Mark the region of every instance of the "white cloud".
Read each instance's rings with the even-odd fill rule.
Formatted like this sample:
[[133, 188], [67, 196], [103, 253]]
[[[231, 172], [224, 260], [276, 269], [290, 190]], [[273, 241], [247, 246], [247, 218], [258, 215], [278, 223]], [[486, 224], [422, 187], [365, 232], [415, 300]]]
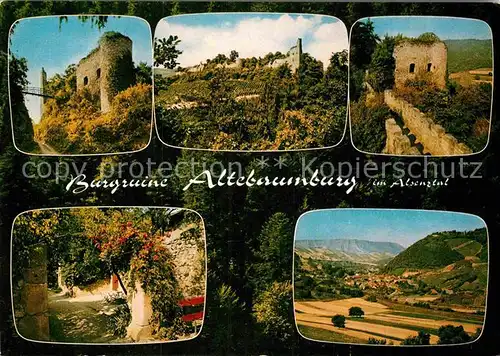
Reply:
[[282, 16], [271, 18], [265, 15], [257, 15], [251, 18], [246, 18], [235, 24], [229, 24], [225, 21], [221, 21], [212, 25], [202, 25], [190, 26], [164, 20], [156, 27], [155, 38], [166, 38], [170, 35], [177, 35], [181, 41], [179, 47], [183, 52], [179, 57], [180, 65], [184, 67], [198, 64], [221, 53], [228, 55], [232, 49], [237, 50], [241, 58], [263, 56], [268, 53], [279, 51], [285, 54], [291, 46], [295, 45], [297, 38], [302, 38], [304, 50], [321, 61], [326, 65], [332, 53], [347, 49], [347, 31], [344, 24], [340, 21], [332, 22], [325, 22], [326, 16], [292, 16], [284, 13]]

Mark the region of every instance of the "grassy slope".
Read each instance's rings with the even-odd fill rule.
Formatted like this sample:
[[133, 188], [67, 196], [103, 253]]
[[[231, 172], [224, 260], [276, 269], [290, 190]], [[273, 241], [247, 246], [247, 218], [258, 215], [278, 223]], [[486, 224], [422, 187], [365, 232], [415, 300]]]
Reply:
[[492, 68], [492, 44], [491, 40], [483, 40], [465, 39], [463, 40], [446, 40], [444, 41], [448, 49], [448, 72], [453, 73], [482, 68]]

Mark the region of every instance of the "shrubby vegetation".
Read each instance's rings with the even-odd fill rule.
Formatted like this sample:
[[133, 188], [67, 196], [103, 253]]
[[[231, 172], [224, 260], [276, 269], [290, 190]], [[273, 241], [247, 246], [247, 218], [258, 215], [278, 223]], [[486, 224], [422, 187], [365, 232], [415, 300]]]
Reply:
[[361, 150], [369, 153], [382, 152], [385, 145], [386, 137], [385, 121], [390, 117], [391, 113], [388, 107], [384, 103], [382, 94], [378, 94], [371, 102], [367, 104], [365, 95], [361, 96], [359, 101], [350, 104], [350, 110], [352, 126], [351, 126], [353, 141], [356, 147]]
[[[351, 113], [353, 141], [360, 150], [376, 153], [382, 152], [385, 142], [385, 121], [390, 118], [389, 109], [382, 101], [371, 103], [367, 96], [382, 92], [387, 89], [393, 89], [395, 61], [392, 54], [396, 44], [403, 42], [415, 44], [428, 44], [441, 40], [433, 33], [425, 33], [416, 38], [408, 38], [401, 35], [378, 38], [374, 33], [373, 22], [356, 24], [354, 32], [358, 35], [352, 43], [351, 66]], [[443, 126], [447, 132], [471, 148], [474, 153], [484, 149], [488, 138], [492, 93], [491, 83], [480, 83], [464, 87], [449, 79], [446, 89], [440, 89], [422, 78], [406, 82], [405, 87], [398, 89], [395, 94], [409, 102], [432, 118], [434, 122]], [[484, 57], [472, 56], [475, 62], [465, 69], [473, 69], [491, 66], [491, 46], [489, 51], [479, 51]], [[448, 59], [448, 73], [461, 65], [457, 63], [458, 58], [463, 58], [455, 44]], [[358, 53], [363, 53], [367, 59], [358, 58]]]
[[257, 325], [261, 329], [262, 334], [265, 335], [269, 344], [286, 342], [292, 337], [295, 326], [291, 321], [290, 314], [293, 314], [293, 308], [291, 296], [292, 292], [292, 285], [288, 282], [282, 283], [274, 283], [269, 288], [259, 295], [254, 306], [254, 313]]
[[55, 97], [48, 98], [44, 106], [44, 113], [39, 124], [35, 126], [35, 136], [36, 140], [47, 144], [59, 152], [68, 153], [85, 153], [127, 151], [143, 148], [149, 140], [151, 125], [152, 88], [150, 83], [147, 83], [147, 67], [143, 64], [136, 69], [139, 83], [116, 94], [112, 100], [110, 110], [105, 113], [101, 113], [99, 98], [92, 95], [85, 89], [76, 93], [76, 68], [73, 64], [67, 68], [64, 74], [57, 74], [48, 80], [47, 91]]
[[346, 320], [345, 316], [338, 314], [334, 316], [333, 316], [331, 320], [333, 325], [340, 328], [344, 328], [345, 326], [345, 320]]
[[[237, 59], [236, 51], [230, 58], [220, 54], [212, 59], [208, 59], [201, 70], [167, 78], [156, 75], [157, 104], [156, 111], [159, 129], [164, 140], [179, 146], [217, 149], [268, 150], [320, 147], [336, 144], [343, 134], [346, 115], [347, 85], [347, 51], [333, 54], [325, 71], [321, 63], [305, 52], [302, 56], [301, 64], [297, 73], [292, 73], [287, 65], [272, 69], [264, 66], [283, 55], [279, 53], [270, 53], [262, 58], [240, 58], [241, 68], [226, 67]], [[160, 53], [157, 63], [162, 63], [163, 57], [170, 58], [163, 52], [178, 53], [174, 46], [175, 40]], [[185, 107], [175, 108], [175, 104]]]
[[361, 307], [354, 306], [350, 308], [349, 309], [349, 316], [359, 318], [363, 317], [365, 313], [364, 312]]
[[[295, 331], [286, 341], [272, 346], [262, 341], [266, 337], [260, 328], [255, 328], [254, 304], [265, 288], [255, 288], [261, 276], [252, 267], [261, 243], [259, 237], [264, 224], [275, 212], [281, 212], [294, 222], [306, 210], [327, 207], [389, 206], [396, 208], [416, 208], [463, 211], [480, 215], [487, 221], [497, 221], [499, 185], [497, 177], [498, 165], [498, 146], [494, 140], [490, 143], [487, 155], [481, 157], [484, 171], [489, 173], [482, 179], [456, 179], [451, 186], [428, 189], [392, 189], [366, 184], [362, 179], [354, 194], [326, 194], [324, 189], [283, 188], [278, 189], [221, 187], [213, 190], [199, 186], [182, 192], [182, 181], [173, 177], [169, 187], [159, 190], [118, 191], [114, 196], [102, 190], [94, 194], [66, 195], [62, 183], [49, 179], [25, 179], [21, 170], [24, 163], [38, 163], [37, 158], [19, 154], [12, 145], [12, 135], [9, 121], [6, 71], [0, 71], [4, 85], [0, 86], [0, 105], [2, 112], [0, 148], [0, 227], [4, 236], [10, 236], [11, 222], [19, 212], [42, 206], [86, 205], [90, 204], [131, 205], [162, 205], [166, 203], [193, 208], [202, 214], [207, 225], [208, 237], [208, 278], [207, 315], [202, 332], [196, 340], [189, 343], [176, 343], [164, 346], [173, 352], [239, 354], [243, 352], [255, 354], [331, 354], [332, 350], [323, 343], [313, 343], [299, 337]], [[388, 3], [330, 3], [296, 4], [284, 3], [164, 2], [158, 3], [116, 1], [108, 2], [3, 2], [0, 6], [3, 11], [2, 34], [8, 33], [10, 24], [19, 17], [53, 14], [111, 13], [143, 16], [153, 29], [162, 17], [184, 13], [236, 11], [311, 12], [334, 15], [343, 20], [348, 27], [360, 17], [375, 15], [416, 15], [425, 14], [470, 17], [472, 12], [479, 18], [491, 17], [493, 7], [488, 4], [470, 5], [419, 3], [398, 4]], [[209, 162], [219, 161], [226, 165], [236, 159], [247, 169], [256, 167], [253, 155], [225, 155], [197, 152], [180, 152], [161, 145], [154, 139], [150, 150], [123, 157], [123, 161], [131, 159], [145, 163], [148, 158], [155, 160]], [[12, 351], [28, 354], [53, 352], [53, 346], [36, 343], [26, 343], [17, 336], [14, 326], [10, 325], [5, 333]], [[359, 160], [362, 164], [366, 158], [356, 152], [347, 144], [322, 154], [304, 155], [306, 159], [317, 157], [321, 161]], [[257, 174], [295, 174], [300, 167], [294, 163], [304, 154], [285, 154], [292, 164], [290, 168], [257, 170]], [[277, 282], [291, 282], [291, 266], [279, 265], [278, 257], [273, 257], [278, 267], [273, 272]], [[471, 345], [472, 352], [483, 354], [494, 354], [496, 344], [486, 337], [484, 342]], [[5, 299], [10, 299], [9, 264], [4, 259], [3, 290]], [[101, 164], [102, 157], [82, 157], [68, 161], [97, 167]], [[22, 99], [16, 99], [13, 103], [14, 110], [25, 110]], [[336, 353], [345, 354], [350, 353], [350, 347], [338, 346]], [[14, 120], [26, 121], [31, 128], [30, 118], [15, 114]], [[0, 36], [1, 48], [7, 48], [7, 36]], [[293, 233], [282, 236], [283, 240], [293, 241]], [[75, 346], [75, 352], [86, 353], [85, 347]], [[9, 240], [4, 238], [4, 250], [8, 251]], [[463, 171], [471, 173], [474, 167], [465, 166]], [[104, 20], [102, 16], [96, 17], [96, 26]], [[134, 348], [126, 352], [133, 354], [142, 352]], [[494, 134], [499, 130], [493, 120]], [[112, 157], [113, 162], [120, 162], [118, 158]], [[293, 314], [288, 319], [293, 324]]]
[[[192, 332], [190, 325], [185, 325], [180, 318], [181, 312], [178, 302], [182, 297], [176, 277], [173, 271], [174, 261], [164, 242], [165, 236], [160, 232], [161, 226], [158, 221], [163, 220], [168, 223], [168, 211], [150, 211], [135, 209], [74, 209], [70, 210], [38, 210], [18, 216], [14, 227], [13, 280], [16, 286], [23, 278], [23, 269], [29, 263], [28, 259], [30, 246], [41, 243], [46, 245], [48, 253], [48, 261], [49, 287], [59, 288], [57, 275], [59, 272], [65, 287], [73, 294], [73, 287], [88, 288], [92, 283], [109, 279], [111, 275], [116, 275], [123, 293], [132, 294], [138, 285], [151, 297], [153, 316], [151, 321], [154, 332], [160, 337], [173, 339]], [[118, 334], [123, 336], [123, 325], [128, 319], [128, 307], [120, 306], [110, 317], [116, 321]], [[119, 298], [109, 298], [105, 301], [109, 304], [126, 304]], [[190, 212], [181, 212], [184, 222], [193, 219]], [[162, 213], [163, 219], [158, 218]]]
[[422, 331], [419, 331], [417, 336], [414, 336], [406, 338], [401, 344], [404, 345], [430, 345], [430, 334], [426, 333]]
[[445, 130], [460, 141], [465, 143], [475, 152], [482, 150], [485, 146], [488, 138], [490, 123], [491, 100], [492, 96], [492, 88], [490, 83], [482, 83], [466, 87], [462, 87], [452, 82], [448, 82], [448, 86], [444, 91], [436, 88], [424, 81], [413, 81], [407, 83], [405, 87], [398, 91], [397, 95], [411, 103], [421, 111], [430, 115], [434, 122], [443, 126]]
[[373, 338], [369, 338], [368, 340], [368, 344], [381, 345], [385, 345], [387, 344], [387, 340], [385, 339], [379, 339]]
[[449, 325], [445, 326], [441, 326], [438, 331], [439, 340], [437, 344], [460, 344], [468, 342], [474, 339], [466, 332], [465, 333], [463, 326], [456, 326]]

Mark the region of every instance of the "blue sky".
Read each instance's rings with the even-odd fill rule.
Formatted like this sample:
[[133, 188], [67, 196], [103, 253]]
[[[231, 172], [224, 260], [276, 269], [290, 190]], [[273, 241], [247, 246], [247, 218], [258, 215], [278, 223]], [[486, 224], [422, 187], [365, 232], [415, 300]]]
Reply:
[[[49, 78], [57, 73], [63, 74], [68, 65], [75, 64], [97, 46], [99, 37], [106, 31], [117, 31], [131, 38], [133, 45], [133, 59], [135, 63], [144, 62], [152, 65], [152, 56], [151, 33], [148, 23], [138, 18], [120, 17], [110, 16], [105, 27], [100, 30], [89, 21], [84, 23], [75, 16], [69, 16], [67, 22], [63, 22], [60, 27], [58, 16], [49, 17], [29, 18], [18, 21], [10, 38], [10, 50], [17, 57], [23, 57], [27, 59], [28, 65], [28, 78], [31, 86], [40, 86], [40, 71], [43, 66]], [[28, 95], [25, 97], [28, 110], [33, 121], [38, 123], [40, 116], [40, 98]]]
[[307, 239], [357, 239], [373, 241], [379, 241], [396, 242], [406, 247], [434, 232], [454, 230], [463, 231], [485, 227], [484, 222], [476, 216], [458, 213], [411, 210], [355, 210], [332, 209], [312, 212], [304, 215], [299, 219], [296, 232], [296, 239], [300, 240]]
[[347, 49], [348, 45], [347, 29], [343, 23], [334, 17], [317, 15], [306, 15], [266, 13], [205, 13], [207, 14], [184, 15], [164, 18], [160, 21], [155, 30], [155, 38], [166, 38], [170, 35], [177, 35], [181, 41], [178, 47], [183, 52], [179, 57], [180, 66], [184, 67], [196, 65], [221, 53], [228, 55], [233, 49], [238, 52], [241, 58], [266, 56], [266, 53], [279, 51], [285, 53], [296, 44], [297, 38], [302, 38], [303, 50], [309, 53], [327, 65], [332, 53]]
[[[369, 19], [374, 23], [374, 32], [382, 38], [387, 34], [391, 36], [402, 34], [408, 37], [417, 37], [421, 34], [427, 32], [434, 32], [441, 40], [452, 39], [492, 39], [491, 31], [487, 23], [480, 20], [457, 18], [435, 17], [424, 17], [417, 16], [415, 17], [374, 17]], [[367, 18], [361, 21], [366, 22]]]

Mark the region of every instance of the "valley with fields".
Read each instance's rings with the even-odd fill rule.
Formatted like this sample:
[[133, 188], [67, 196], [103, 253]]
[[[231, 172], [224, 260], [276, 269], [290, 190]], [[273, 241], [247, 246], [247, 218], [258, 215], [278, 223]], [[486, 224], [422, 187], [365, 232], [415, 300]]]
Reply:
[[488, 258], [487, 233], [485, 228], [465, 231], [442, 231], [429, 234], [406, 248], [398, 243], [350, 239], [296, 240], [294, 268], [294, 301], [296, 324], [301, 334], [309, 339], [336, 342], [368, 344], [407, 345], [454, 344], [472, 342], [480, 336], [484, 321], [488, 275]]

